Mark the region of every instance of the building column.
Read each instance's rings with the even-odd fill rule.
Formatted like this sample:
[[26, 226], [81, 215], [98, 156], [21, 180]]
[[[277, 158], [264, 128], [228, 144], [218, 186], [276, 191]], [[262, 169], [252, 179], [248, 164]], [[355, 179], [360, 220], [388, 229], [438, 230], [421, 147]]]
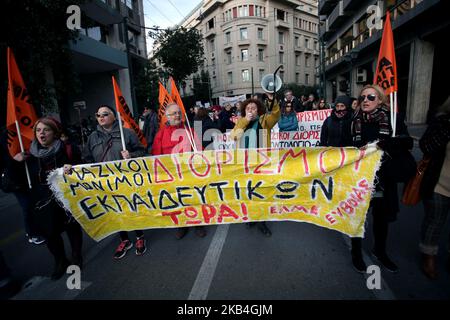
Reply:
[[136, 115], [137, 110], [134, 110], [132, 98], [131, 93], [130, 80], [129, 69], [127, 68], [125, 69], [119, 69], [118, 71], [119, 75], [119, 79], [117, 79], [119, 83], [120, 88], [127, 104], [129, 108], [133, 115], [134, 116]]
[[407, 112], [406, 117], [407, 122], [413, 124], [425, 124], [429, 108], [433, 68], [434, 48], [433, 44], [419, 39], [415, 39], [411, 44], [410, 60], [408, 86]]

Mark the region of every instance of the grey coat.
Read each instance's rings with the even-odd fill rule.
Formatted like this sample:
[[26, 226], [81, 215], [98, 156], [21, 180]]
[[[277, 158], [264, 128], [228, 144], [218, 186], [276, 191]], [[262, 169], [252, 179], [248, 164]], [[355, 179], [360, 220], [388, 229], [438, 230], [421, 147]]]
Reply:
[[[119, 126], [117, 121], [115, 121], [111, 131], [109, 132], [105, 130], [98, 124], [96, 130], [88, 138], [88, 140], [83, 150], [83, 160], [88, 163], [93, 163], [110, 161], [122, 159], [121, 150], [122, 152], [122, 146]], [[139, 141], [137, 135], [131, 130], [127, 128], [123, 128], [124, 134], [125, 145], [132, 158], [144, 156], [145, 152], [144, 147]]]

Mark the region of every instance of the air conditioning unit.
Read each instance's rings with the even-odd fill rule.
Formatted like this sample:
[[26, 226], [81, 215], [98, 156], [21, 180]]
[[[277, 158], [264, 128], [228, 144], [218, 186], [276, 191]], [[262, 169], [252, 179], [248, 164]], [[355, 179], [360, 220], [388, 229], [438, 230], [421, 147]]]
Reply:
[[356, 84], [357, 83], [365, 83], [367, 80], [367, 70], [363, 68], [357, 68]]

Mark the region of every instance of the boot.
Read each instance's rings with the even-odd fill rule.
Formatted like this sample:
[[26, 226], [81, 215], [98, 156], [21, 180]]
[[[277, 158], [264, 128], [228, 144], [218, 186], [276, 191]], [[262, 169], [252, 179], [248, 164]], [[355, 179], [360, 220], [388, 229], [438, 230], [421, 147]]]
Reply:
[[422, 270], [427, 277], [432, 280], [433, 280], [437, 278], [436, 261], [436, 256], [434, 255], [422, 254]]
[[377, 259], [385, 269], [393, 273], [397, 273], [399, 270], [398, 266], [389, 258], [385, 251], [379, 251], [375, 249], [372, 252], [373, 257]]
[[68, 260], [64, 257], [65, 258], [62, 258], [55, 260], [55, 263], [54, 270], [51, 276], [51, 280], [57, 280], [61, 278], [66, 272], [67, 268], [70, 264]]

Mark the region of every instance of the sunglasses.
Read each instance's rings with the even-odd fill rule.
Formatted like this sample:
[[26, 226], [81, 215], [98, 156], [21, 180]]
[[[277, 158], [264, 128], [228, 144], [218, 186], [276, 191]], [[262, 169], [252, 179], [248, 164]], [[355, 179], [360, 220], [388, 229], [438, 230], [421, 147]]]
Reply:
[[368, 100], [373, 102], [378, 97], [374, 94], [368, 94], [370, 95], [365, 96], [367, 95], [362, 95], [359, 97], [359, 101], [361, 102], [365, 100], [367, 96], [367, 98]]
[[181, 112], [172, 112], [174, 113], [167, 114], [167, 116], [171, 116], [180, 115], [183, 113]]
[[106, 117], [110, 115], [112, 113], [104, 112], [102, 113], [97, 113], [94, 115], [98, 118], [102, 117]]

